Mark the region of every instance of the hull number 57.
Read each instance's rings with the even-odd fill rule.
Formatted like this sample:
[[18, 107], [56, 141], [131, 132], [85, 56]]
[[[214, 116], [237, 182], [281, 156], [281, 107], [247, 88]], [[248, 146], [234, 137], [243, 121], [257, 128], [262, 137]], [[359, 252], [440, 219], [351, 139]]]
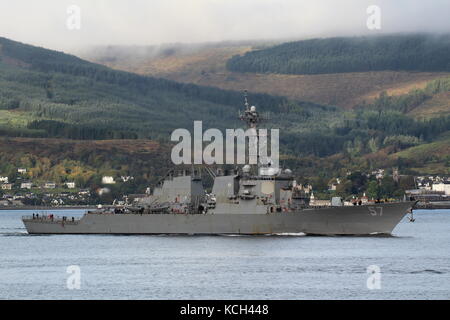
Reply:
[[383, 212], [383, 207], [368, 207], [368, 208], [370, 215], [375, 216], [382, 216]]

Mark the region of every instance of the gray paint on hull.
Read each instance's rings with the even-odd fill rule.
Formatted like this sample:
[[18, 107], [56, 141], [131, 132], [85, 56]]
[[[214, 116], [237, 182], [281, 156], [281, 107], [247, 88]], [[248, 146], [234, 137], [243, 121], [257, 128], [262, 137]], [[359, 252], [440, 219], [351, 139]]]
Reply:
[[64, 223], [29, 219], [22, 219], [29, 234], [267, 234], [300, 233], [323, 235], [353, 235], [390, 234], [412, 206], [413, 202], [403, 202], [401, 203], [394, 203], [346, 207], [334, 207], [315, 209], [307, 209], [295, 212], [280, 212], [268, 214], [148, 214], [101, 214], [95, 213], [85, 214], [82, 219], [73, 223], [69, 221]]

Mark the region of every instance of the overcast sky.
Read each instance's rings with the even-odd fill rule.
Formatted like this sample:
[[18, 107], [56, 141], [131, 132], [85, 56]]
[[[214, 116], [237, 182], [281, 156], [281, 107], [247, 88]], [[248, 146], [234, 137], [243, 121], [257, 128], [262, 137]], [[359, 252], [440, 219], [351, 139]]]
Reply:
[[[278, 0], [69, 0], [0, 0], [0, 35], [15, 40], [54, 49], [69, 51], [92, 45], [145, 45], [181, 42], [210, 42], [230, 40], [301, 38], [318, 36], [351, 35], [382, 32], [387, 33], [398, 32], [427, 31], [450, 32], [450, 0]], [[366, 24], [368, 16], [366, 12], [367, 6], [376, 4], [381, 8], [381, 31], [368, 31]], [[71, 5], [77, 5], [81, 10], [81, 30], [70, 30], [66, 26], [68, 17], [67, 8]]]

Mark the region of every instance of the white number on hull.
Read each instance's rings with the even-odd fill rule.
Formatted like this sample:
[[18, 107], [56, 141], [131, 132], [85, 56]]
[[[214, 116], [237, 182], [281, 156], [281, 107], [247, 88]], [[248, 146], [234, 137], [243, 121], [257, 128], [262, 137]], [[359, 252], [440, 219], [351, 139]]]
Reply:
[[383, 212], [383, 207], [368, 207], [368, 208], [370, 215], [375, 216], [382, 216]]

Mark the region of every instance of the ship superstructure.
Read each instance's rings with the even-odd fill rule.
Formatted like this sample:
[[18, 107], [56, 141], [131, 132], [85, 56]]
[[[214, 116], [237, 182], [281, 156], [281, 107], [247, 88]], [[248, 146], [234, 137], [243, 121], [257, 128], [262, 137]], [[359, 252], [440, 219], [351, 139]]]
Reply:
[[[48, 234], [273, 234], [296, 233], [323, 235], [354, 235], [389, 234], [407, 213], [411, 211], [414, 202], [410, 201], [349, 206], [309, 207], [309, 199], [301, 186], [297, 184], [291, 170], [273, 166], [270, 158], [260, 159], [258, 155], [258, 163], [252, 166], [247, 164], [232, 170], [214, 170], [207, 166], [185, 170], [172, 170], [155, 186], [152, 195], [133, 205], [120, 210], [98, 210], [88, 212], [80, 219], [37, 217], [24, 217], [23, 221], [29, 233]], [[244, 111], [239, 115], [249, 129], [256, 129], [262, 118], [254, 106], [250, 106], [245, 93]], [[214, 180], [211, 192], [206, 192], [203, 184], [202, 171], [207, 172]]]

